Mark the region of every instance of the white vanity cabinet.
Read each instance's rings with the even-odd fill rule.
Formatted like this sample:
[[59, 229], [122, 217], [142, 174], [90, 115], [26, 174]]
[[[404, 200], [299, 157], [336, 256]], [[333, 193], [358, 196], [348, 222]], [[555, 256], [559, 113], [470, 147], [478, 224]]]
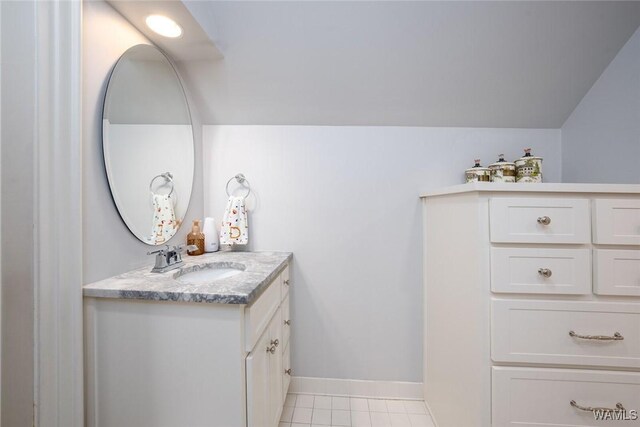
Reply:
[[289, 268], [287, 263], [258, 297], [249, 304], [166, 301], [151, 301], [138, 299], [91, 297], [85, 296], [86, 426], [94, 427], [277, 427], [289, 382], [289, 330], [291, 323], [288, 304]]
[[438, 427], [602, 426], [589, 408], [624, 408], [621, 421], [606, 421], [607, 425], [640, 426], [640, 397], [640, 185], [473, 183], [450, 188], [424, 195], [424, 380], [425, 400]]
[[[279, 278], [277, 310], [255, 345], [249, 345], [253, 348], [246, 359], [247, 391], [247, 425], [251, 427], [278, 426], [291, 375], [289, 338], [290, 334], [289, 299], [288, 295], [289, 279], [289, 270], [285, 269]], [[251, 318], [249, 309], [247, 313], [247, 318]]]

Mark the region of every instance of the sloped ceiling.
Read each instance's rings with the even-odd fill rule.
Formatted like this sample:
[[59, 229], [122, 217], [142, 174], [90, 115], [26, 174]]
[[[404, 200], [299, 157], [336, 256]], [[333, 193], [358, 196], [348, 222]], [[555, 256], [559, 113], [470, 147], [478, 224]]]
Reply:
[[186, 6], [223, 53], [224, 59], [189, 63], [181, 68], [196, 89], [199, 107], [205, 123], [212, 124], [365, 125], [559, 128], [606, 67], [640, 24], [640, 2], [522, 1], [517, 2], [399, 1], [184, 1]]

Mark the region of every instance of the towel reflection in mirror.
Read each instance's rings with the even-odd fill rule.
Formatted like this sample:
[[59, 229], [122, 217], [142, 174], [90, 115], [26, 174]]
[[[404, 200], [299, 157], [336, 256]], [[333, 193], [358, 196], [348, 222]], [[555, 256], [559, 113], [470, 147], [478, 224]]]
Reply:
[[150, 237], [152, 241], [148, 243], [156, 245], [162, 244], [169, 240], [177, 231], [179, 227], [179, 223], [176, 221], [172, 197], [168, 194], [152, 194], [153, 206], [153, 212], [152, 231]]

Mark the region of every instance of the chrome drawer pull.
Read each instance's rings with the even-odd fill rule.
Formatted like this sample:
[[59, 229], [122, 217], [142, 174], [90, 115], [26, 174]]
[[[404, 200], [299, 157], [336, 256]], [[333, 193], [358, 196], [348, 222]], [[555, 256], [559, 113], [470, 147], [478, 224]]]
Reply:
[[539, 274], [546, 278], [548, 278], [552, 276], [552, 272], [550, 269], [544, 268], [539, 268], [538, 271]]
[[572, 337], [576, 338], [589, 340], [608, 341], [617, 341], [624, 340], [624, 337], [618, 332], [614, 332], [613, 336], [599, 335], [580, 335], [573, 331], [570, 331], [569, 334]]
[[287, 368], [284, 372], [286, 373], [284, 374], [291, 375], [292, 371], [290, 367], [288, 370]]
[[272, 340], [271, 342], [271, 346], [272, 345], [276, 347], [278, 347], [279, 343], [279, 341], [277, 338], [276, 340]]
[[274, 354], [276, 351], [276, 346], [274, 345], [270, 345], [272, 346], [267, 347], [266, 351], [269, 353]]
[[596, 411], [606, 412], [617, 411], [621, 411], [625, 410], [625, 409], [621, 403], [616, 403], [616, 408], [593, 407], [587, 407], [577, 404], [575, 400], [571, 400], [570, 403], [571, 406], [583, 411], [595, 412]]
[[544, 217], [538, 217], [537, 220], [538, 223], [544, 225], [548, 225], [552, 222], [551, 221], [550, 217], [546, 216], [542, 216]]
[[289, 286], [289, 279], [285, 279], [287, 280], [284, 280], [284, 284], [288, 286]]
[[291, 322], [291, 320], [284, 320], [284, 324], [288, 326], [290, 326]]

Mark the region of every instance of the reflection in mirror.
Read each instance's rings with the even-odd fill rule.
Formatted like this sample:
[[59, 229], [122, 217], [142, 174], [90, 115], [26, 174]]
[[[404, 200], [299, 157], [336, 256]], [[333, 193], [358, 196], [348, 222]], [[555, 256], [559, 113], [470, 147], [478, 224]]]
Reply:
[[103, 114], [103, 148], [106, 171], [113, 199], [120, 215], [128, 228], [139, 240], [151, 245], [165, 244], [177, 232], [186, 213], [191, 195], [194, 171], [194, 144], [190, 113], [182, 86], [175, 70], [163, 53], [152, 45], [137, 45], [126, 51], [116, 64], [110, 78], [105, 98]]

